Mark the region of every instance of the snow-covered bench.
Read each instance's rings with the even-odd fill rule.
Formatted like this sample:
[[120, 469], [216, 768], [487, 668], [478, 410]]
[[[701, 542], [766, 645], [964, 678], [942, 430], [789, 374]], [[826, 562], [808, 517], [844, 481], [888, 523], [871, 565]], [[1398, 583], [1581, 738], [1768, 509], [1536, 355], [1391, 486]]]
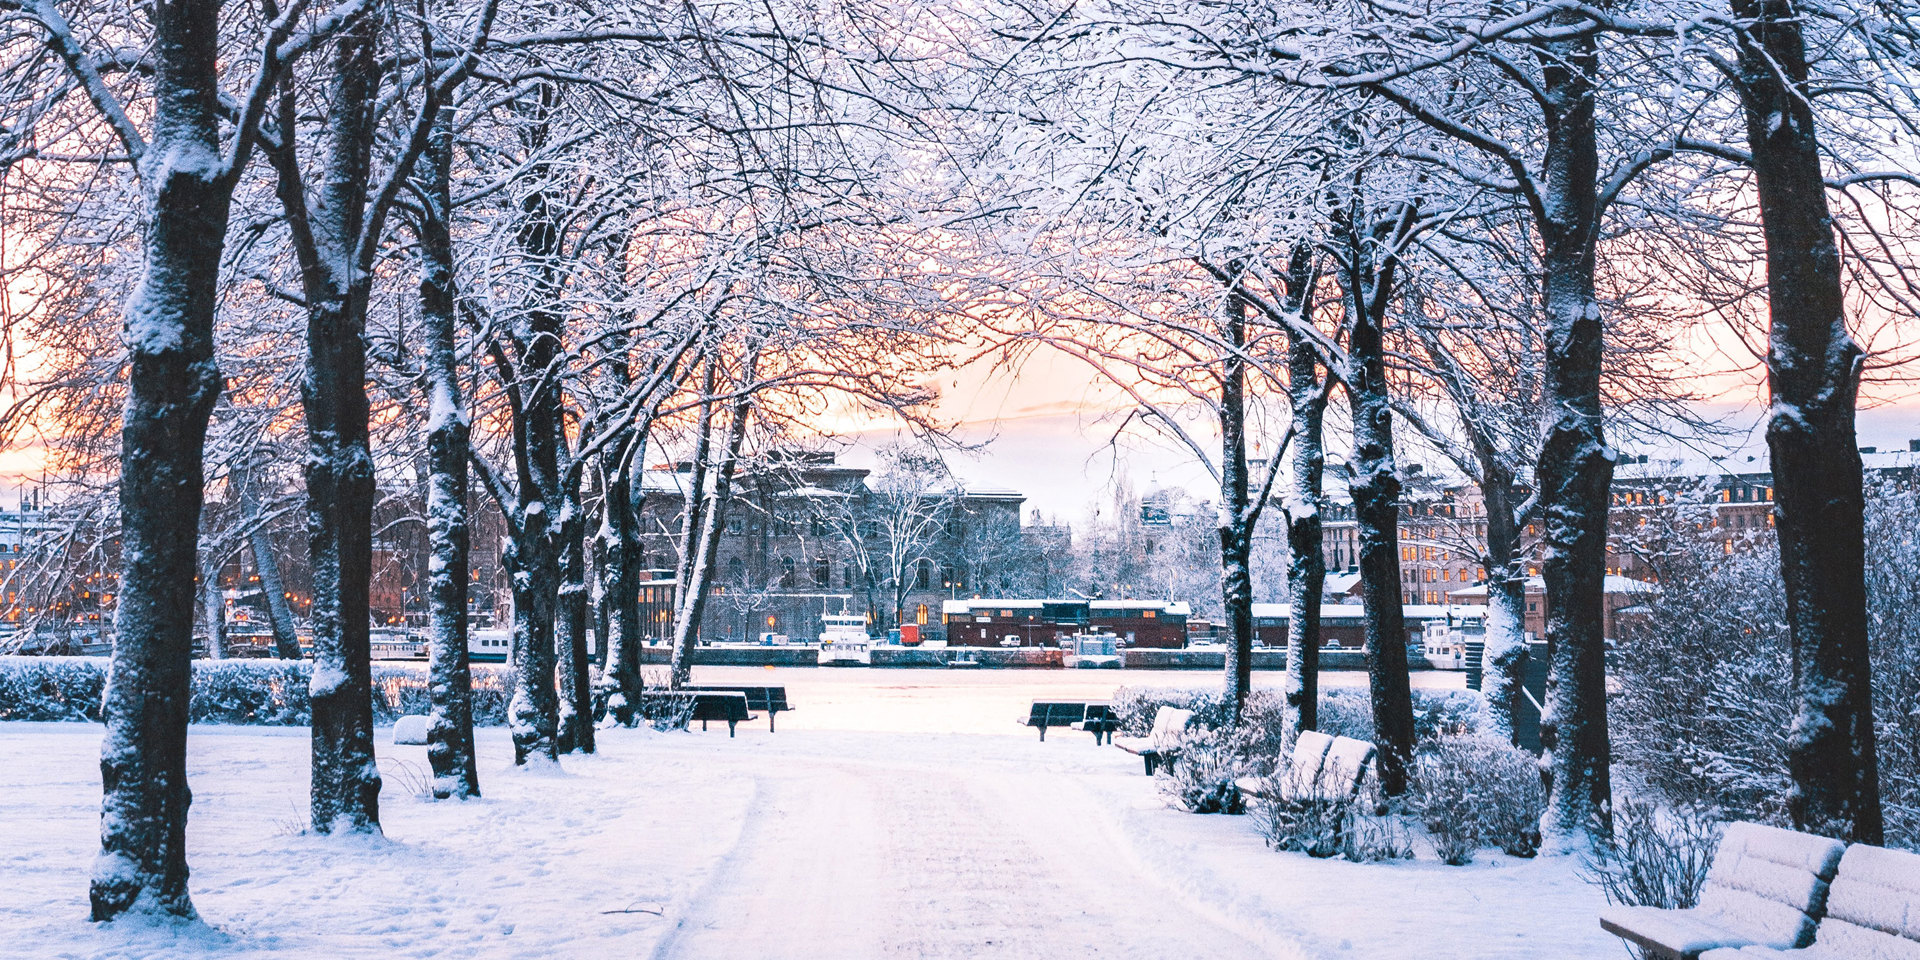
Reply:
[[1370, 769], [1377, 750], [1372, 743], [1342, 736], [1337, 737], [1316, 731], [1305, 731], [1298, 736], [1285, 768], [1267, 777], [1240, 777], [1234, 783], [1244, 798], [1273, 801], [1296, 802], [1346, 800], [1356, 794]]
[[1810, 946], [1790, 951], [1760, 946], [1712, 949], [1702, 954], [1701, 960], [1913, 960], [1920, 957], [1920, 855], [1861, 844], [1848, 846], [1826, 895], [1825, 915], [1819, 920]]
[[1170, 766], [1177, 761], [1181, 747], [1185, 740], [1187, 727], [1193, 716], [1193, 711], [1162, 705], [1157, 710], [1151, 732], [1144, 737], [1110, 736], [1109, 742], [1127, 752], [1142, 756], [1146, 772], [1150, 776], [1162, 765]]
[[1695, 908], [1675, 910], [1638, 906], [1616, 906], [1601, 912], [1602, 928], [1642, 948], [1644, 955], [1668, 960], [1692, 960], [1718, 948], [1755, 946], [1789, 950], [1809, 944], [1845, 847], [1840, 841], [1758, 824], [1737, 821], [1726, 829]]

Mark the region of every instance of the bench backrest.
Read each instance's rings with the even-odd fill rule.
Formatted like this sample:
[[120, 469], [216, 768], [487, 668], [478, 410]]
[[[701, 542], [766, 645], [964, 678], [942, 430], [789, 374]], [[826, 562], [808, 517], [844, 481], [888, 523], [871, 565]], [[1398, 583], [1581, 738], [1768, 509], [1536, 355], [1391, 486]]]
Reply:
[[1193, 716], [1193, 711], [1167, 706], [1162, 706], [1158, 708], [1150, 735], [1150, 739], [1156, 747], [1176, 747], [1185, 737], [1185, 731]]
[[1827, 894], [1826, 914], [1818, 926], [1814, 941], [1830, 955], [1894, 960], [1920, 959], [1920, 855], [1857, 843], [1846, 849]]
[[694, 720], [744, 720], [750, 717], [746, 695], [736, 692], [705, 692], [694, 694]]
[[693, 692], [738, 692], [746, 697], [749, 709], [773, 711], [789, 710], [785, 688], [781, 686], [769, 687], [721, 686], [687, 686], [680, 689]]
[[1311, 788], [1316, 782], [1326, 755], [1334, 740], [1333, 736], [1317, 731], [1303, 731], [1298, 735], [1286, 769], [1283, 773], [1286, 790], [1297, 794]]
[[1374, 743], [1341, 736], [1333, 739], [1322, 765], [1317, 784], [1325, 799], [1345, 799], [1357, 792], [1376, 754]]
[[1814, 934], [1815, 920], [1828, 898], [1828, 888], [1846, 846], [1836, 840], [1749, 822], [1736, 822], [1727, 827], [1698, 900], [1700, 909], [1718, 918], [1721, 924], [1764, 943], [1784, 943], [1805, 947]]
[[1035, 701], [1032, 705], [1028, 724], [1034, 726], [1066, 726], [1082, 720], [1085, 714], [1086, 707], [1083, 702], [1061, 702]]

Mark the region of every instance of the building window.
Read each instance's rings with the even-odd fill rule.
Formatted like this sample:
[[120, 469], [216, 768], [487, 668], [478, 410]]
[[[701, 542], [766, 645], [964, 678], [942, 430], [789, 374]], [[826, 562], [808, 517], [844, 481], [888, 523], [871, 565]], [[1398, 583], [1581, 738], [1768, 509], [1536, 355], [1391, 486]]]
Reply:
[[824, 587], [831, 585], [831, 561], [825, 557], [821, 557], [814, 560], [813, 579], [815, 584]]
[[916, 589], [929, 589], [935, 581], [933, 561], [926, 559], [920, 559], [915, 565], [914, 585]]
[[737, 556], [729, 559], [726, 564], [727, 578], [730, 583], [737, 585], [744, 585], [746, 577], [744, 562]]
[[739, 536], [745, 533], [745, 518], [739, 512], [727, 517], [725, 524], [725, 532], [729, 535]]
[[797, 585], [796, 574], [796, 565], [794, 559], [786, 556], [782, 561], [782, 574], [780, 584], [783, 588], [792, 588]]
[[920, 625], [925, 625], [928, 621], [928, 609], [927, 605], [923, 603], [918, 605], [916, 613], [916, 623]]

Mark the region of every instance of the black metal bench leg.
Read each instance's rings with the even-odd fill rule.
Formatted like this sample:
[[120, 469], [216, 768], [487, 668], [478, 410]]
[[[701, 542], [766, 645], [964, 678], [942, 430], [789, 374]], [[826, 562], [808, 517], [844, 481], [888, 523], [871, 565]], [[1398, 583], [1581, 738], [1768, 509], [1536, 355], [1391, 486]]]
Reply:
[[1155, 773], [1156, 765], [1156, 759], [1151, 753], [1143, 755], [1146, 775], [1151, 776]]
[[703, 719], [702, 722], [702, 728], [701, 728], [704, 733], [708, 728], [708, 721]]
[[729, 734], [730, 738], [734, 738], [737, 725], [737, 721], [730, 720], [728, 721], [729, 727]]
[[775, 731], [776, 725], [777, 711], [769, 710], [769, 727], [770, 733]]
[[1039, 734], [1039, 738], [1040, 742], [1044, 742], [1046, 735], [1047, 727], [1044, 723], [1038, 726]]

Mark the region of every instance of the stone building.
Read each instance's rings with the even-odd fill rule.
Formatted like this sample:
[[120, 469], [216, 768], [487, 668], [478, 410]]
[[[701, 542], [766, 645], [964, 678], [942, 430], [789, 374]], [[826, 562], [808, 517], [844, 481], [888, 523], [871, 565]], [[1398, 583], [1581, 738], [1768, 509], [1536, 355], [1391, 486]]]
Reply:
[[[1022, 495], [1013, 490], [960, 484], [948, 479], [913, 489], [877, 488], [873, 470], [839, 463], [833, 453], [786, 452], [759, 462], [736, 479], [734, 496], [726, 508], [702, 636], [749, 642], [767, 633], [808, 640], [818, 636], [822, 614], [864, 613], [876, 634], [910, 623], [929, 638], [941, 638], [941, 603], [996, 585], [1026, 548], [1021, 523]], [[676, 561], [692, 466], [678, 463], [648, 471], [642, 512], [647, 566], [671, 569]]]

